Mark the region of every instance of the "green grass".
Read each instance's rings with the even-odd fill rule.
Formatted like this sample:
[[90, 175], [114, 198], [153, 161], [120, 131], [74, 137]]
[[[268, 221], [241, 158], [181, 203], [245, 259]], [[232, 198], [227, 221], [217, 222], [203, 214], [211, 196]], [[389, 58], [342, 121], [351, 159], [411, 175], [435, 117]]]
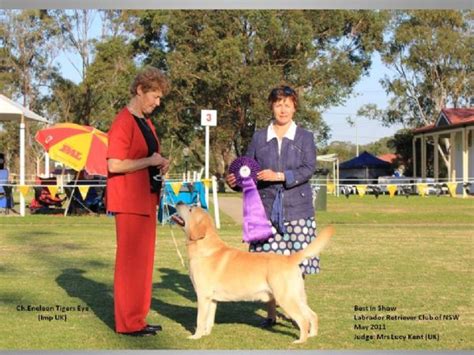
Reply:
[[[289, 321], [283, 320], [272, 330], [262, 330], [256, 326], [264, 315], [264, 307], [257, 303], [223, 303], [218, 306], [215, 326], [211, 335], [195, 341], [186, 339], [195, 328], [196, 298], [186, 269], [181, 265], [174, 246], [169, 225], [158, 227], [152, 306], [149, 322], [163, 324], [164, 331], [151, 338], [132, 338], [115, 334], [113, 330], [113, 301], [112, 294], [115, 242], [114, 219], [106, 216], [63, 217], [55, 216], [0, 217], [0, 349], [429, 349], [473, 349], [473, 318], [472, 289], [473, 275], [474, 200], [430, 197], [393, 198], [367, 196], [363, 198], [353, 197], [328, 198], [328, 210], [317, 214], [319, 226], [334, 223], [337, 235], [322, 256], [322, 273], [306, 278], [308, 302], [320, 317], [320, 334], [303, 345], [292, 345], [299, 332]], [[379, 313], [410, 316], [422, 314], [460, 314], [458, 321], [354, 321], [354, 315]], [[425, 340], [374, 340], [370, 341], [354, 340], [354, 335], [367, 334], [439, 334], [439, 341]], [[221, 237], [229, 244], [244, 249], [240, 239], [240, 228], [225, 215], [221, 215]], [[89, 311], [48, 312], [18, 311], [18, 305], [88, 307]], [[395, 312], [354, 312], [354, 305], [363, 306], [389, 305], [398, 307]], [[386, 331], [354, 330], [354, 324], [385, 324]], [[67, 321], [38, 321], [38, 314], [50, 315], [67, 314]], [[172, 228], [181, 252], [186, 258], [183, 232]]]

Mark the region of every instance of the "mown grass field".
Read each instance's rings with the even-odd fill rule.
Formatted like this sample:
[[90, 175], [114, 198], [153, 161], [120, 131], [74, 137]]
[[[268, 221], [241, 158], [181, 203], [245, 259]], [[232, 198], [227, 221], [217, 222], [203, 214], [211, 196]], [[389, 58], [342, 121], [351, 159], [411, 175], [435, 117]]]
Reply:
[[[328, 198], [328, 211], [316, 214], [319, 227], [331, 223], [336, 226], [336, 234], [331, 244], [322, 256], [322, 274], [305, 278], [309, 305], [320, 315], [320, 334], [303, 345], [292, 345], [299, 332], [289, 321], [282, 319], [273, 330], [263, 330], [257, 327], [265, 313], [263, 305], [256, 303], [226, 303], [218, 306], [215, 326], [211, 335], [198, 340], [185, 339], [195, 330], [196, 298], [186, 270], [180, 263], [171, 235], [173, 231], [182, 254], [186, 257], [183, 233], [175, 227], [163, 226], [158, 228], [152, 309], [148, 321], [164, 325], [164, 331], [155, 337], [132, 338], [115, 334], [113, 330], [113, 301], [112, 294], [115, 242], [114, 219], [106, 216], [96, 217], [29, 216], [25, 217], [0, 216], [0, 349], [429, 349], [473, 349], [473, 289], [474, 199], [403, 197], [393, 198], [367, 196], [363, 198], [353, 197]], [[222, 214], [221, 238], [237, 248], [245, 248], [240, 239], [241, 227]], [[418, 320], [354, 320], [355, 315], [388, 315], [416, 316]], [[388, 339], [358, 340], [354, 336], [377, 335], [424, 335], [423, 339]], [[58, 306], [75, 308], [64, 311], [25, 311], [28, 306]], [[355, 311], [354, 306], [379, 306], [397, 307], [395, 311]], [[459, 315], [459, 320], [420, 320], [419, 315], [437, 317], [441, 315]], [[39, 316], [58, 316], [59, 320], [38, 320]], [[371, 327], [372, 323], [381, 329], [353, 329], [358, 325]], [[426, 339], [426, 334], [437, 335], [438, 340]], [[83, 312], [77, 310], [78, 306], [88, 309]]]

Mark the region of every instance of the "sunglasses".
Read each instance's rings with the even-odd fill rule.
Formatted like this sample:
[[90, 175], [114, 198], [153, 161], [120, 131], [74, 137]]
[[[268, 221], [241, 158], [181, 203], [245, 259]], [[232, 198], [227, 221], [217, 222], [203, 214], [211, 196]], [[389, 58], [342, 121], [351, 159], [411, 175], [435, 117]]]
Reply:
[[282, 91], [285, 96], [289, 96], [296, 95], [295, 91], [290, 87], [288, 86], [282, 86], [284, 87], [279, 87], [272, 90], [270, 94], [272, 97], [278, 96], [279, 92], [280, 94]]

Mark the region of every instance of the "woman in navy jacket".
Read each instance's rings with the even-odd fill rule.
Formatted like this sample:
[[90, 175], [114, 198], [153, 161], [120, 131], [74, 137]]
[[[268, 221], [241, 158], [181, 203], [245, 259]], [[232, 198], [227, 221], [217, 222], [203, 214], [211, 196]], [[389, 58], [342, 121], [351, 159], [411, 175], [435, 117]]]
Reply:
[[[316, 226], [311, 187], [309, 181], [314, 173], [316, 166], [316, 149], [313, 134], [297, 126], [293, 120], [297, 107], [297, 94], [293, 89], [287, 86], [281, 86], [272, 90], [268, 98], [273, 115], [273, 119], [269, 126], [255, 132], [245, 155], [252, 158], [258, 162], [262, 170], [257, 175], [258, 182], [257, 187], [266, 212], [267, 217], [272, 223], [273, 234], [267, 241], [250, 243], [249, 250], [253, 252], [273, 252], [288, 255], [304, 248], [316, 237]], [[313, 274], [319, 272], [319, 258], [312, 258], [304, 261], [300, 266], [302, 274]], [[268, 303], [268, 316], [261, 326], [268, 327], [276, 324], [276, 306], [274, 301]], [[226, 181], [233, 189], [236, 185], [236, 180], [234, 174], [229, 174]]]

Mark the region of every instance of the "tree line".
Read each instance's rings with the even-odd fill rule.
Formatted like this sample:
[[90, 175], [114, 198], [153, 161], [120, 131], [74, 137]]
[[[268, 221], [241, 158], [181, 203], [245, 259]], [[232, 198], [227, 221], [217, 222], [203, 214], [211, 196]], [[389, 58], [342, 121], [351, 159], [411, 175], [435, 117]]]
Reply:
[[[379, 52], [384, 63], [394, 75], [382, 79], [383, 87], [391, 98], [387, 110], [370, 105], [361, 108], [359, 115], [383, 121], [386, 125], [401, 123], [408, 129], [433, 122], [440, 109], [445, 106], [459, 107], [468, 105], [473, 85], [472, 66], [473, 60], [472, 11], [425, 10], [420, 11], [332, 10], [82, 10], [0, 10], [0, 91], [55, 122], [72, 122], [91, 125], [107, 132], [114, 115], [129, 101], [128, 87], [136, 72], [145, 65], [153, 65], [165, 71], [171, 80], [171, 91], [153, 117], [166, 154], [170, 156], [176, 169], [184, 166], [183, 147], [189, 147], [192, 153], [191, 166], [197, 168], [203, 165], [203, 133], [200, 124], [200, 109], [218, 110], [218, 127], [211, 129], [212, 150], [211, 169], [213, 174], [223, 174], [232, 160], [243, 153], [254, 131], [267, 125], [271, 115], [265, 99], [271, 87], [283, 84], [292, 85], [300, 95], [297, 121], [314, 132], [318, 145], [323, 152], [330, 135], [327, 123], [322, 120], [321, 113], [333, 106], [341, 104], [354, 94], [354, 86], [370, 71], [372, 54]], [[13, 124], [4, 124], [0, 137], [0, 149], [15, 157], [18, 153], [18, 128]], [[75, 69], [80, 79], [77, 83], [62, 74], [57, 58], [72, 53], [78, 58]], [[33, 156], [41, 153], [41, 149], [32, 143]], [[29, 128], [33, 133], [36, 128], [32, 123]]]

